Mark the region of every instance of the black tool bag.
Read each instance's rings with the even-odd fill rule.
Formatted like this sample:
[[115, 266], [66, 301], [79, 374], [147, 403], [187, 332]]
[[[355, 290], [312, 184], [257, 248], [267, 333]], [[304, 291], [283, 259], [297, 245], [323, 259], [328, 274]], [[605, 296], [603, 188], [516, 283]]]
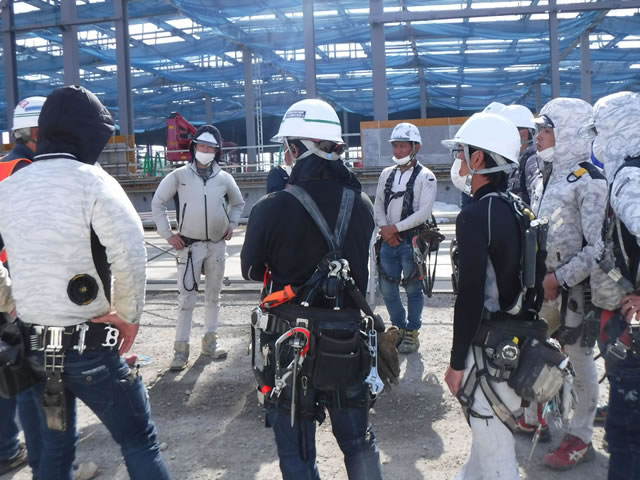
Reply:
[[[0, 327], [0, 396], [4, 398], [12, 398], [31, 387], [35, 384], [46, 379], [45, 373], [34, 358], [26, 354], [26, 348], [24, 336], [20, 328], [16, 323], [10, 322], [5, 322]], [[1, 318], [0, 322], [4, 322]]]

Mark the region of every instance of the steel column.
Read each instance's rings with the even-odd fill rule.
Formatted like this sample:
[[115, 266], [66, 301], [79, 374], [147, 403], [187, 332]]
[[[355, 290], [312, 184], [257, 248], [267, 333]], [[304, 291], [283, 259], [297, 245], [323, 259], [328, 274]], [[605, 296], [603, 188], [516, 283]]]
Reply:
[[118, 86], [118, 98], [119, 112], [118, 117], [120, 129], [120, 135], [134, 135], [134, 119], [131, 78], [130, 58], [129, 23], [127, 0], [115, 0], [114, 5], [114, 13], [118, 19], [115, 23], [116, 51], [117, 78]]
[[419, 81], [420, 97], [420, 118], [427, 118], [427, 104], [426, 87], [426, 83], [424, 73], [424, 69], [422, 66], [418, 68]]
[[211, 95], [207, 94], [205, 96], [205, 120], [206, 124], [211, 125], [213, 124], [213, 119], [212, 100]]
[[3, 0], [0, 4], [2, 11], [3, 63], [4, 68], [7, 110], [6, 112], [7, 118], [8, 131], [11, 131], [13, 122], [13, 112], [19, 100], [18, 93], [16, 54], [15, 32], [13, 31], [14, 23], [13, 0]]
[[245, 114], [246, 134], [247, 156], [248, 164], [256, 165], [256, 131], [255, 108], [255, 98], [253, 82], [252, 54], [248, 46], [243, 46], [242, 51], [243, 55], [244, 73], [244, 82], [245, 104], [246, 116]]
[[315, 38], [314, 11], [313, 0], [303, 0], [303, 21], [304, 39], [305, 61], [305, 86], [307, 98], [317, 98], [316, 64], [315, 53]]
[[582, 34], [580, 39], [581, 61], [581, 75], [582, 97], [586, 102], [591, 103], [592, 101], [591, 76], [592, 75], [591, 66], [589, 32]]
[[77, 34], [77, 27], [71, 23], [76, 20], [76, 5], [75, 0], [61, 0], [61, 15], [63, 47], [64, 83], [67, 85], [80, 85], [79, 60], [79, 50]]
[[550, 72], [551, 80], [552, 98], [556, 98], [560, 96], [560, 69], [559, 52], [558, 29], [558, 22], [556, 6], [556, 0], [550, 0], [549, 5], [550, 10], [549, 15], [549, 37], [550, 59]]
[[[383, 121], [388, 119], [388, 97], [386, 77], [385, 38], [384, 27], [384, 23], [379, 22], [371, 22], [371, 46], [372, 68], [373, 93], [374, 109], [374, 120]], [[383, 0], [370, 0], [370, 18], [381, 18], [383, 11]]]

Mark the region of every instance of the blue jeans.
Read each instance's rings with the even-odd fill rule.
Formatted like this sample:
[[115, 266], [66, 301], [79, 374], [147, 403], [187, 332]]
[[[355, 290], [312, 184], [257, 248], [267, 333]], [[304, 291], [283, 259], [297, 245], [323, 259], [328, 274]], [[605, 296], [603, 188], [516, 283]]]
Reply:
[[14, 457], [18, 452], [19, 445], [18, 438], [19, 430], [15, 420], [17, 403], [15, 398], [7, 399], [0, 397], [0, 460], [7, 460]]
[[387, 280], [380, 274], [380, 289], [391, 320], [392, 325], [409, 330], [418, 330], [421, 326], [421, 317], [424, 304], [424, 296], [421, 283], [417, 276], [405, 287], [407, 298], [407, 314], [401, 300], [399, 286], [402, 277], [409, 278], [418, 269], [413, 259], [413, 250], [410, 240], [405, 240], [397, 247], [392, 247], [387, 243], [383, 241], [380, 252], [380, 265], [385, 275], [395, 281]]
[[640, 479], [640, 362], [627, 360], [620, 366], [609, 371], [608, 376], [610, 384], [609, 405], [606, 421], [606, 436], [610, 454], [608, 480]]
[[40, 480], [72, 480], [72, 468], [78, 436], [76, 429], [77, 411], [76, 398], [82, 400], [99, 418], [120, 446], [131, 480], [164, 480], [170, 477], [160, 453], [155, 426], [150, 417], [150, 403], [142, 379], [134, 374], [115, 350], [89, 351], [80, 355], [76, 352], [68, 352], [65, 358], [63, 381], [65, 387], [67, 416], [67, 431], [48, 430], [42, 403], [44, 383], [33, 386], [33, 391], [37, 406], [42, 439], [39, 464], [33, 475]]
[[0, 397], [0, 412], [2, 412], [0, 419], [0, 460], [5, 460], [11, 458], [17, 454], [19, 445], [18, 438], [18, 434], [19, 430], [15, 420], [16, 407], [25, 436], [25, 441], [27, 448], [29, 465], [33, 470], [37, 466], [40, 456], [40, 423], [34, 395], [32, 389], [28, 389], [20, 394], [15, 398], [8, 400]]
[[[349, 480], [382, 480], [382, 475], [379, 454], [374, 435], [368, 424], [368, 408], [365, 401], [367, 393], [368, 385], [364, 384], [346, 392], [346, 397], [366, 404], [360, 407], [346, 407], [342, 408], [328, 407], [333, 433], [343, 454]], [[316, 430], [315, 420], [299, 415], [293, 428], [291, 425], [290, 410], [282, 407], [274, 407], [267, 410], [267, 421], [274, 431], [283, 480], [320, 480], [316, 462], [315, 434]], [[298, 437], [305, 447], [309, 458], [304, 462], [300, 456], [300, 448]]]

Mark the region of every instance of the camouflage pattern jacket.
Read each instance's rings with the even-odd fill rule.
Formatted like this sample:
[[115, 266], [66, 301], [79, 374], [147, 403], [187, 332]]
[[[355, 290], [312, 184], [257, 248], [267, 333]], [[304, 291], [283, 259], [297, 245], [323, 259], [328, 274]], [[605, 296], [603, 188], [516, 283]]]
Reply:
[[552, 171], [540, 205], [539, 216], [549, 218], [547, 271], [554, 272], [560, 284], [567, 289], [579, 284], [589, 277], [595, 262], [596, 244], [601, 236], [601, 227], [603, 222], [607, 195], [607, 182], [601, 171], [590, 162], [590, 148], [589, 141], [578, 136], [578, 129], [590, 120], [593, 108], [581, 99], [556, 98], [545, 105], [540, 113], [548, 116], [554, 122], [555, 146]]
[[[601, 98], [594, 106], [593, 120], [598, 134], [593, 143], [593, 152], [597, 159], [604, 164], [604, 172], [610, 183], [610, 205], [613, 216], [622, 222], [640, 246], [640, 168], [632, 167], [620, 169], [626, 159], [640, 156], [640, 135], [638, 135], [638, 125], [640, 121], [640, 94], [628, 92], [620, 92]], [[622, 296], [626, 294], [619, 285], [611, 280], [598, 264], [594, 269], [591, 280], [593, 295], [592, 301], [598, 307], [611, 310], [619, 309]], [[606, 259], [609, 265], [615, 265], [613, 257], [611, 238], [606, 238], [606, 246], [600, 243], [598, 257]], [[640, 278], [630, 279], [637, 289], [640, 284]]]

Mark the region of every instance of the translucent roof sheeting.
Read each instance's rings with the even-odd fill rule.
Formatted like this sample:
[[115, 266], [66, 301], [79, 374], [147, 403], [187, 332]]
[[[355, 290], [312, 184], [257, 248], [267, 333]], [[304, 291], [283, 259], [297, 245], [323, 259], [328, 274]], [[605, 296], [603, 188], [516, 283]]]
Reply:
[[[133, 100], [136, 131], [162, 127], [169, 112], [178, 111], [193, 123], [205, 122], [205, 95], [211, 95], [215, 122], [245, 117], [243, 47], [249, 47], [254, 57], [253, 73], [263, 114], [280, 115], [295, 101], [306, 96], [302, 0], [132, 0], [128, 2], [129, 13]], [[384, 25], [389, 113], [420, 109], [420, 66], [424, 72], [427, 106], [459, 110], [479, 110], [492, 101], [524, 104], [535, 110], [537, 82], [542, 104], [551, 98], [551, 83], [548, 15], [543, 13], [388, 23]], [[581, 96], [581, 65], [580, 36], [589, 33], [593, 99], [621, 90], [637, 90], [640, 83], [640, 17], [638, 8], [558, 13], [561, 96]], [[318, 96], [334, 104], [336, 109], [373, 116], [373, 104], [370, 14], [368, 0], [314, 1], [317, 84]], [[60, 0], [23, 0], [15, 3], [15, 15], [19, 96], [47, 95], [52, 89], [63, 84], [62, 32], [58, 24], [61, 18]], [[81, 84], [95, 92], [112, 111], [118, 112], [116, 65], [115, 30], [113, 21], [79, 25]], [[384, 13], [456, 10], [464, 8], [505, 8], [549, 5], [547, 1], [384, 0]], [[76, 0], [78, 19], [114, 18], [113, 0]], [[3, 71], [0, 75], [0, 104], [6, 109]], [[557, 0], [557, 6], [576, 4], [576, 0]], [[1, 116], [0, 128], [6, 130], [6, 117]], [[46, 29], [26, 28], [45, 24], [52, 25]]]

